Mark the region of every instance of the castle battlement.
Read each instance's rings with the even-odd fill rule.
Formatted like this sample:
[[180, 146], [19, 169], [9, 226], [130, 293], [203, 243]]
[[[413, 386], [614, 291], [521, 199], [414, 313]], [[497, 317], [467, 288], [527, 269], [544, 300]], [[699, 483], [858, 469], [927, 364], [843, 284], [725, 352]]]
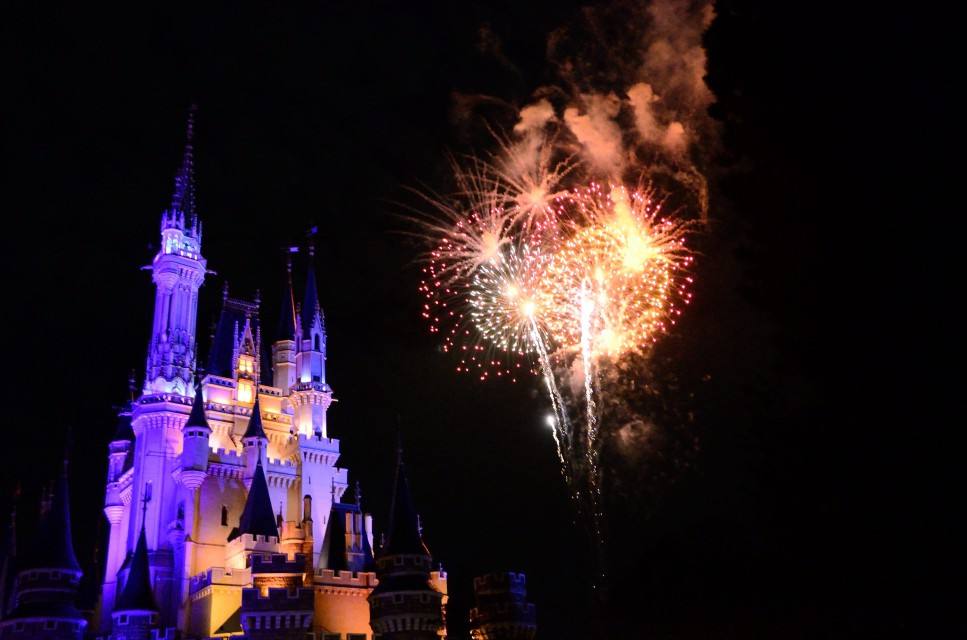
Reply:
[[370, 572], [334, 571], [330, 569], [317, 569], [313, 577], [313, 584], [335, 587], [358, 588], [373, 589], [378, 583], [375, 572]]
[[291, 469], [296, 467], [297, 465], [294, 460], [279, 458], [267, 458], [267, 469], [270, 471], [274, 469]]
[[216, 585], [221, 586], [225, 586], [244, 587], [251, 584], [252, 580], [252, 571], [248, 568], [233, 568], [211, 567], [206, 571], [191, 577], [190, 582], [190, 592], [194, 593], [208, 586]]
[[241, 453], [237, 449], [215, 448], [212, 452], [217, 459], [215, 462], [230, 462], [234, 459], [239, 459], [242, 457]]
[[509, 593], [523, 597], [526, 592], [526, 575], [523, 573], [507, 572], [498, 572], [475, 577], [473, 581], [474, 590], [479, 595], [486, 595], [500, 593]]
[[242, 608], [245, 613], [269, 611], [275, 613], [294, 610], [312, 610], [314, 606], [314, 591], [310, 588], [299, 588], [290, 590], [286, 588], [268, 588], [264, 595], [259, 589], [247, 588], [242, 591]]
[[305, 570], [306, 562], [306, 558], [305, 554], [299, 553], [294, 554], [291, 559], [284, 553], [272, 554], [261, 554], [255, 553], [250, 556], [249, 566], [253, 576], [257, 574], [302, 574]]

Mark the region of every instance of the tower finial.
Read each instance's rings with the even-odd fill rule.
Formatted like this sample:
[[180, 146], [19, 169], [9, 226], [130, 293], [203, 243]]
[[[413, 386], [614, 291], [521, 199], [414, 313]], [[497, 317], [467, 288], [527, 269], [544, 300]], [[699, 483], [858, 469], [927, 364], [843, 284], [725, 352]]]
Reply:
[[173, 215], [178, 215], [181, 220], [187, 215], [193, 230], [197, 232], [197, 216], [195, 210], [194, 175], [193, 160], [193, 142], [195, 117], [197, 106], [193, 103], [189, 109], [186, 130], [186, 141], [181, 165], [175, 179], [174, 191], [172, 196], [171, 211]]
[[133, 405], [136, 399], [137, 384], [136, 386], [136, 374], [135, 369], [132, 368], [129, 373], [128, 383], [129, 397], [130, 401]]

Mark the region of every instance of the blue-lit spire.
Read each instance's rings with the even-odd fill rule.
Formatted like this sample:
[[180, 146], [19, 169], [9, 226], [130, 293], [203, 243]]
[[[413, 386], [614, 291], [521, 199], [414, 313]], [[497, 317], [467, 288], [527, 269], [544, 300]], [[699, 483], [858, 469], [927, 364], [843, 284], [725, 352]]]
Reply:
[[186, 131], [186, 140], [181, 164], [175, 178], [170, 208], [163, 219], [163, 228], [174, 226], [186, 232], [191, 236], [200, 241], [201, 229], [195, 206], [195, 189], [193, 147], [194, 123], [197, 107], [193, 103], [189, 110]]
[[[114, 613], [136, 611], [141, 612], [159, 611], [157, 606], [152, 589], [147, 545], [145, 531], [144, 517], [142, 515], [142, 522], [135, 550], [130, 562], [128, 576], [114, 609]], [[143, 504], [142, 511], [146, 510], [148, 498], [146, 497]]]
[[309, 257], [306, 281], [306, 287], [301, 312], [301, 326], [303, 339], [308, 339], [318, 319], [324, 333], [325, 325], [324, 317], [319, 300], [315, 270], [314, 247], [310, 243], [309, 250]]

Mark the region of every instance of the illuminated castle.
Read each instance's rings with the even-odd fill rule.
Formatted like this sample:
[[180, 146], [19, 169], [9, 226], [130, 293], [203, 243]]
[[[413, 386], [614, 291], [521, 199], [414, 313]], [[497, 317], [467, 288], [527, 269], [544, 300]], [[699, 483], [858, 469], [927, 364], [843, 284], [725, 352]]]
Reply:
[[[310, 255], [301, 302], [297, 306], [290, 265], [278, 333], [264, 352], [258, 299], [250, 302], [229, 297], [227, 288], [204, 375], [199, 371], [196, 323], [199, 292], [208, 271], [202, 252], [202, 225], [195, 211], [190, 119], [187, 142], [171, 205], [161, 216], [161, 246], [150, 267], [156, 292], [144, 383], [140, 393], [123, 413], [109, 449], [104, 511], [110, 527], [98, 617], [89, 626], [69, 602], [81, 574], [71, 547], [64, 483], [48, 512], [63, 535], [17, 579], [12, 612], [0, 622], [0, 638], [78, 638], [91, 633], [115, 640], [169, 637], [196, 638], [225, 637], [365, 640], [377, 633], [385, 639], [445, 638], [446, 574], [431, 567], [400, 455], [385, 545], [374, 547], [372, 517], [363, 510], [359, 488], [349, 492], [348, 471], [337, 466], [341, 443], [330, 432], [326, 415], [334, 396], [326, 377], [326, 329]], [[36, 578], [53, 596], [28, 587]]]

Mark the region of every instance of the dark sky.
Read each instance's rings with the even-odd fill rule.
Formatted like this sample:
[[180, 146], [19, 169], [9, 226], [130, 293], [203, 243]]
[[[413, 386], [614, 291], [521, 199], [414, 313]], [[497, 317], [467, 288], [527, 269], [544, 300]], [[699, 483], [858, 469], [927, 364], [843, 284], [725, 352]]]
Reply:
[[[219, 8], [103, 9], [85, 3], [57, 11], [14, 2], [3, 18], [4, 264], [7, 350], [3, 506], [17, 480], [23, 484], [25, 529], [42, 482], [53, 475], [68, 425], [74, 433], [73, 504], [77, 553], [90, 569], [102, 500], [106, 445], [131, 367], [142, 372], [153, 296], [149, 276], [138, 268], [150, 261], [181, 150], [187, 106], [197, 101], [196, 186], [211, 276], [205, 287], [198, 325], [210, 323], [224, 278], [239, 296], [263, 289], [265, 319], [273, 326], [282, 275], [281, 249], [317, 223], [320, 287], [329, 329], [329, 376], [339, 401], [330, 412], [331, 431], [344, 443], [342, 461], [363, 484], [368, 508], [385, 513], [397, 421], [401, 422], [413, 484], [430, 548], [450, 572], [452, 637], [464, 637], [472, 576], [500, 568], [526, 571], [543, 638], [580, 638], [590, 626], [610, 637], [719, 638], [900, 636], [936, 623], [965, 590], [946, 587], [964, 562], [946, 547], [962, 537], [962, 502], [946, 495], [964, 479], [944, 462], [955, 448], [939, 407], [954, 378], [935, 365], [931, 348], [955, 321], [943, 307], [944, 291], [951, 203], [933, 184], [954, 181], [953, 167], [931, 148], [948, 136], [955, 46], [948, 20], [939, 15], [844, 10], [836, 5], [722, 2], [706, 41], [723, 145], [711, 166], [714, 227], [699, 243], [694, 305], [662, 351], [666, 435], [638, 458], [614, 460], [609, 497], [610, 595], [602, 610], [589, 604], [587, 548], [566, 499], [543, 418], [545, 405], [536, 382], [509, 386], [457, 378], [419, 319], [417, 247], [400, 232], [407, 185], [447, 186], [446, 151], [484, 146], [451, 119], [454, 92], [485, 93], [522, 105], [536, 86], [552, 79], [544, 54], [548, 32], [578, 19], [581, 2], [318, 3], [312, 10]], [[483, 26], [499, 39], [515, 73], [478, 47]]]

